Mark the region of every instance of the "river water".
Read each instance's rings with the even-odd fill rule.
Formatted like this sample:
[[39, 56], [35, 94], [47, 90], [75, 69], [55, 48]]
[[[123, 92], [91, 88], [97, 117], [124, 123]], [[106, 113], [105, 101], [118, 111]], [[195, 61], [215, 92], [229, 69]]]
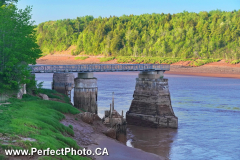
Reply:
[[[164, 76], [169, 79], [169, 87], [171, 95], [173, 109], [179, 120], [179, 129], [155, 129], [132, 126], [128, 126], [128, 138], [127, 145], [133, 147], [165, 157], [166, 159], [177, 160], [195, 160], [199, 159], [204, 160], [214, 159], [219, 160], [235, 160], [240, 159], [240, 80], [238, 79], [189, 76], [169, 75]], [[115, 109], [120, 113], [123, 109], [124, 115], [129, 108], [132, 100], [137, 76], [138, 72], [115, 72], [111, 73], [108, 72], [104, 73], [94, 73], [95, 77], [98, 78], [98, 100], [99, 116], [103, 118], [104, 110], [108, 109], [112, 99], [112, 92], [115, 92]], [[44, 81], [43, 88], [51, 88], [51, 85], [53, 74], [47, 73], [35, 74], [38, 82]]]

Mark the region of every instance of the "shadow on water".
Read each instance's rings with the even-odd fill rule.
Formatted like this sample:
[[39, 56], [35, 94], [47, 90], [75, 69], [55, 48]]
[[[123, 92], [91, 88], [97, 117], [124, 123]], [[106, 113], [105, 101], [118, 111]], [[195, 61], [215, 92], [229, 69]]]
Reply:
[[168, 159], [169, 159], [171, 150], [171, 145], [174, 140], [174, 139], [177, 134], [178, 129], [162, 128], [157, 129], [153, 128], [147, 128], [138, 126], [128, 125], [127, 130], [127, 140], [128, 138], [127, 145], [130, 147], [138, 148], [147, 152], [153, 153], [164, 157]]

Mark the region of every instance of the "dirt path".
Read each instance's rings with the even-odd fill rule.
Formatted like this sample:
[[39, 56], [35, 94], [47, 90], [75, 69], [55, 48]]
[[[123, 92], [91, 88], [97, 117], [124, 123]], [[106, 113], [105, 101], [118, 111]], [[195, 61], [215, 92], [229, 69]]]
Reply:
[[146, 152], [143, 151], [135, 148], [128, 147], [125, 145], [117, 141], [106, 136], [102, 133], [106, 128], [100, 121], [98, 122], [94, 122], [94, 124], [90, 125], [81, 121], [78, 115], [65, 114], [66, 118], [61, 121], [61, 123], [67, 126], [72, 125], [75, 134], [72, 138], [76, 141], [79, 146], [85, 147], [93, 151], [97, 148], [107, 148], [109, 155], [99, 156], [96, 155], [92, 157], [98, 160], [136, 160], [147, 160], [145, 159], [152, 160], [164, 160], [164, 158], [154, 154]]

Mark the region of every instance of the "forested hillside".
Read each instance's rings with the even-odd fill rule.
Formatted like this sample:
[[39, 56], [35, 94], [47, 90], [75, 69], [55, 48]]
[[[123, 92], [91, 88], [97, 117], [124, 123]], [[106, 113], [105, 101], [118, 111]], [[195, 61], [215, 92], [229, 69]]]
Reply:
[[44, 53], [52, 53], [55, 51], [60, 51], [65, 50], [72, 45], [76, 45], [77, 47], [73, 54], [80, 54], [97, 55], [101, 54], [107, 56], [136, 56], [184, 58], [212, 58], [235, 59], [240, 59], [240, 10], [231, 12], [226, 12], [218, 10], [214, 11], [195, 13], [184, 12], [175, 14], [154, 14], [132, 15], [128, 16], [124, 15], [120, 17], [98, 18], [93, 18], [92, 16], [80, 17], [76, 19], [68, 19], [55, 21], [51, 21], [39, 24], [37, 28], [37, 41]]

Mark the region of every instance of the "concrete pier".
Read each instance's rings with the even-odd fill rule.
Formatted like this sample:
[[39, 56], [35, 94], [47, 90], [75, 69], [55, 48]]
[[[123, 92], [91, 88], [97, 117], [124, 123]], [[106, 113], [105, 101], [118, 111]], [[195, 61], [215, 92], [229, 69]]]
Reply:
[[158, 128], [178, 128], [178, 118], [176, 117], [172, 108], [169, 89], [168, 86], [168, 79], [163, 78], [163, 71], [150, 71], [148, 72], [140, 72], [136, 80], [136, 84], [132, 102], [129, 110], [126, 114], [126, 119], [128, 124]]
[[97, 100], [98, 91], [97, 82], [97, 78], [93, 77], [93, 73], [91, 72], [87, 72], [89, 73], [78, 73], [78, 77], [74, 79], [75, 84], [74, 95], [74, 106], [77, 108], [82, 109], [87, 112], [96, 113], [96, 114], [98, 113]]
[[55, 90], [60, 93], [67, 95], [71, 98], [71, 91], [74, 87], [74, 77], [73, 73], [55, 73], [54, 72], [53, 77], [52, 89]]

